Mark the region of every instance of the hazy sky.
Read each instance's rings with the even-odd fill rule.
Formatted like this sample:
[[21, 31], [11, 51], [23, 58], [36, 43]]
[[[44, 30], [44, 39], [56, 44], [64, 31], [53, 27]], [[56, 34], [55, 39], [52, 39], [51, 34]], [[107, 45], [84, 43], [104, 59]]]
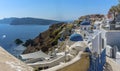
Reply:
[[9, 17], [30, 17], [41, 18], [48, 19], [65, 20], [71, 20], [76, 19], [82, 15], [91, 14], [97, 13], [106, 14], [111, 6], [114, 5], [118, 4], [118, 0], [0, 0], [0, 18]]

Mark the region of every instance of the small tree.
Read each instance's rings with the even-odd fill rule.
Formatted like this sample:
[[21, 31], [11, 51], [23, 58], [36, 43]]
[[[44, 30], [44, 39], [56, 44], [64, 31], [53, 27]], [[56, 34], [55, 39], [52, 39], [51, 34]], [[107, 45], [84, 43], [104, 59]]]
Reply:
[[32, 39], [27, 39], [29, 40], [25, 40], [27, 41], [22, 45], [26, 47], [30, 45], [33, 46], [38, 45], [36, 44], [35, 43]]

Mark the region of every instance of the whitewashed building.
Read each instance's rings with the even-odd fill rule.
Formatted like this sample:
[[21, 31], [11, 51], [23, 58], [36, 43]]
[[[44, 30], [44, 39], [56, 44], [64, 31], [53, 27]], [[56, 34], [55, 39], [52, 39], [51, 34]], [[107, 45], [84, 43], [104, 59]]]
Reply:
[[81, 22], [80, 26], [81, 30], [83, 30], [87, 31], [91, 29], [91, 25], [90, 21], [84, 21], [82, 22]]
[[92, 51], [98, 54], [99, 54], [103, 51], [101, 50], [105, 47], [102, 45], [104, 45], [101, 34], [101, 32], [97, 32], [99, 33], [95, 33], [97, 34], [93, 36], [92, 41]]

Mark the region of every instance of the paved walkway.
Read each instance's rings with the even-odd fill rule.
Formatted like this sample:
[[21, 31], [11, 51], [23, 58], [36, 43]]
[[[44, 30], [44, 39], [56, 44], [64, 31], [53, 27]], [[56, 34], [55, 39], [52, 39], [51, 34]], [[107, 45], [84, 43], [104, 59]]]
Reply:
[[61, 64], [51, 68], [44, 70], [41, 71], [56, 71], [63, 68], [76, 62], [79, 60], [80, 60], [81, 57], [80, 57], [83, 52], [81, 52], [83, 51], [79, 52], [77, 56], [69, 62], [65, 63], [61, 63]]

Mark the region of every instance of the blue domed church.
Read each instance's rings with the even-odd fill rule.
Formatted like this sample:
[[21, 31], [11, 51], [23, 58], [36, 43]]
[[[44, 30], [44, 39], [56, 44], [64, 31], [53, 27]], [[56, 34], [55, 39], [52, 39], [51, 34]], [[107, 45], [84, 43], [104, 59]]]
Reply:
[[90, 21], [82, 21], [80, 25], [81, 30], [87, 30], [85, 31], [90, 30], [91, 26], [91, 25]]

